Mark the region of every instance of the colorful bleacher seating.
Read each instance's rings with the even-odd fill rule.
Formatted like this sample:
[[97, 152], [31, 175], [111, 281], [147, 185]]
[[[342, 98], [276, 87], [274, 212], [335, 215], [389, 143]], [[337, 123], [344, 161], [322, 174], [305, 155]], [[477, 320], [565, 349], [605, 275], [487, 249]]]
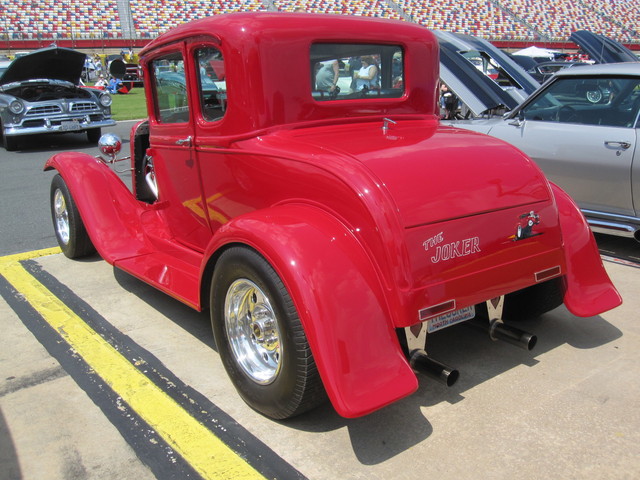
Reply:
[[123, 25], [132, 24], [138, 37], [151, 38], [179, 24], [195, 19], [226, 12], [279, 10], [291, 12], [299, 8], [311, 13], [372, 16], [414, 21], [431, 29], [469, 34], [496, 40], [566, 40], [573, 31], [585, 29], [600, 33], [625, 43], [640, 43], [640, 3], [636, 0], [599, 0], [592, 2], [577, 0], [442, 0], [435, 2], [428, 0], [128, 0], [132, 18], [122, 23], [117, 3], [112, 0], [72, 0], [66, 3], [55, 0], [16, 0], [0, 4], [0, 16], [6, 20], [0, 30], [0, 38], [13, 39], [102, 38], [123, 38]]
[[18, 0], [10, 2], [2, 2], [0, 9], [0, 17], [5, 19], [6, 30], [13, 38], [26, 39], [42, 38], [46, 39], [69, 38], [100, 38], [106, 36], [116, 38], [122, 36], [121, 26], [117, 7], [115, 2], [111, 0], [88, 0], [65, 2], [57, 0]]

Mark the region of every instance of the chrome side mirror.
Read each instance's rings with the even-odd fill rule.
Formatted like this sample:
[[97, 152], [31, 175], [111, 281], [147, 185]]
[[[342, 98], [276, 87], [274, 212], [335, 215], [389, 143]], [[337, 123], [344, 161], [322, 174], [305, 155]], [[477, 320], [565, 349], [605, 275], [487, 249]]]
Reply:
[[511, 120], [508, 124], [513, 126], [520, 127], [525, 123], [525, 118], [524, 111], [520, 110], [517, 117], [516, 118]]
[[101, 136], [98, 143], [98, 147], [102, 153], [106, 158], [100, 156], [96, 157], [106, 163], [113, 163], [117, 160], [117, 156], [122, 148], [122, 142], [120, 138], [116, 135], [112, 133], [108, 133]]

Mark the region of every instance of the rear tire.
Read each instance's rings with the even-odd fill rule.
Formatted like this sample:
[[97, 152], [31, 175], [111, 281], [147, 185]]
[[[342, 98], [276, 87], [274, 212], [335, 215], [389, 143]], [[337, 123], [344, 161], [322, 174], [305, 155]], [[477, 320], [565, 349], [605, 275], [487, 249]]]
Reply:
[[529, 320], [540, 316], [562, 305], [563, 301], [563, 287], [561, 278], [556, 278], [506, 295], [503, 313], [503, 318], [507, 321]]
[[57, 173], [52, 180], [50, 196], [51, 204], [51, 213], [56, 237], [59, 245], [63, 253], [69, 258], [77, 258], [89, 255], [95, 253], [95, 248], [88, 235], [75, 203], [63, 178]]
[[[510, 323], [535, 319], [563, 304], [563, 287], [561, 278], [556, 278], [540, 284], [534, 285], [506, 295], [504, 305], [502, 318], [505, 322]], [[476, 305], [476, 317], [484, 319], [488, 318], [486, 306], [483, 302], [482, 304]]]
[[304, 331], [292, 300], [280, 278], [264, 258], [252, 250], [242, 247], [233, 247], [223, 253], [215, 267], [211, 292], [211, 319], [217, 347], [222, 361], [231, 380], [244, 401], [252, 408], [266, 416], [276, 419], [289, 418], [314, 408], [327, 398]]

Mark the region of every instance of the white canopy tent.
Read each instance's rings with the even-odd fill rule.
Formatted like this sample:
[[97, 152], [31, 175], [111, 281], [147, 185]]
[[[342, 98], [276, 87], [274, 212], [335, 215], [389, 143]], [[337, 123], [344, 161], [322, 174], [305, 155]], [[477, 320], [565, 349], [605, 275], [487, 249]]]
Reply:
[[531, 46], [513, 53], [513, 55], [517, 55], [530, 57], [535, 58], [547, 58], [551, 60], [554, 58], [554, 53], [561, 53], [558, 51], [541, 48], [535, 46]]

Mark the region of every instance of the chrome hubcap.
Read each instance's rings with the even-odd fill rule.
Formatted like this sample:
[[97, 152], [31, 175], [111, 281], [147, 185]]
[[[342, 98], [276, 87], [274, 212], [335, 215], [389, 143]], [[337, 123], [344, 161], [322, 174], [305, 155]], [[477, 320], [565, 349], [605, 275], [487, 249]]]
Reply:
[[226, 332], [234, 357], [242, 369], [254, 382], [263, 385], [273, 382], [279, 373], [281, 366], [281, 353], [280, 334], [276, 317], [266, 294], [254, 283], [247, 279], [238, 279], [229, 288], [226, 295], [224, 311]]
[[69, 217], [66, 202], [61, 190], [57, 189], [54, 195], [54, 211], [56, 230], [62, 243], [68, 244], [70, 235]]

